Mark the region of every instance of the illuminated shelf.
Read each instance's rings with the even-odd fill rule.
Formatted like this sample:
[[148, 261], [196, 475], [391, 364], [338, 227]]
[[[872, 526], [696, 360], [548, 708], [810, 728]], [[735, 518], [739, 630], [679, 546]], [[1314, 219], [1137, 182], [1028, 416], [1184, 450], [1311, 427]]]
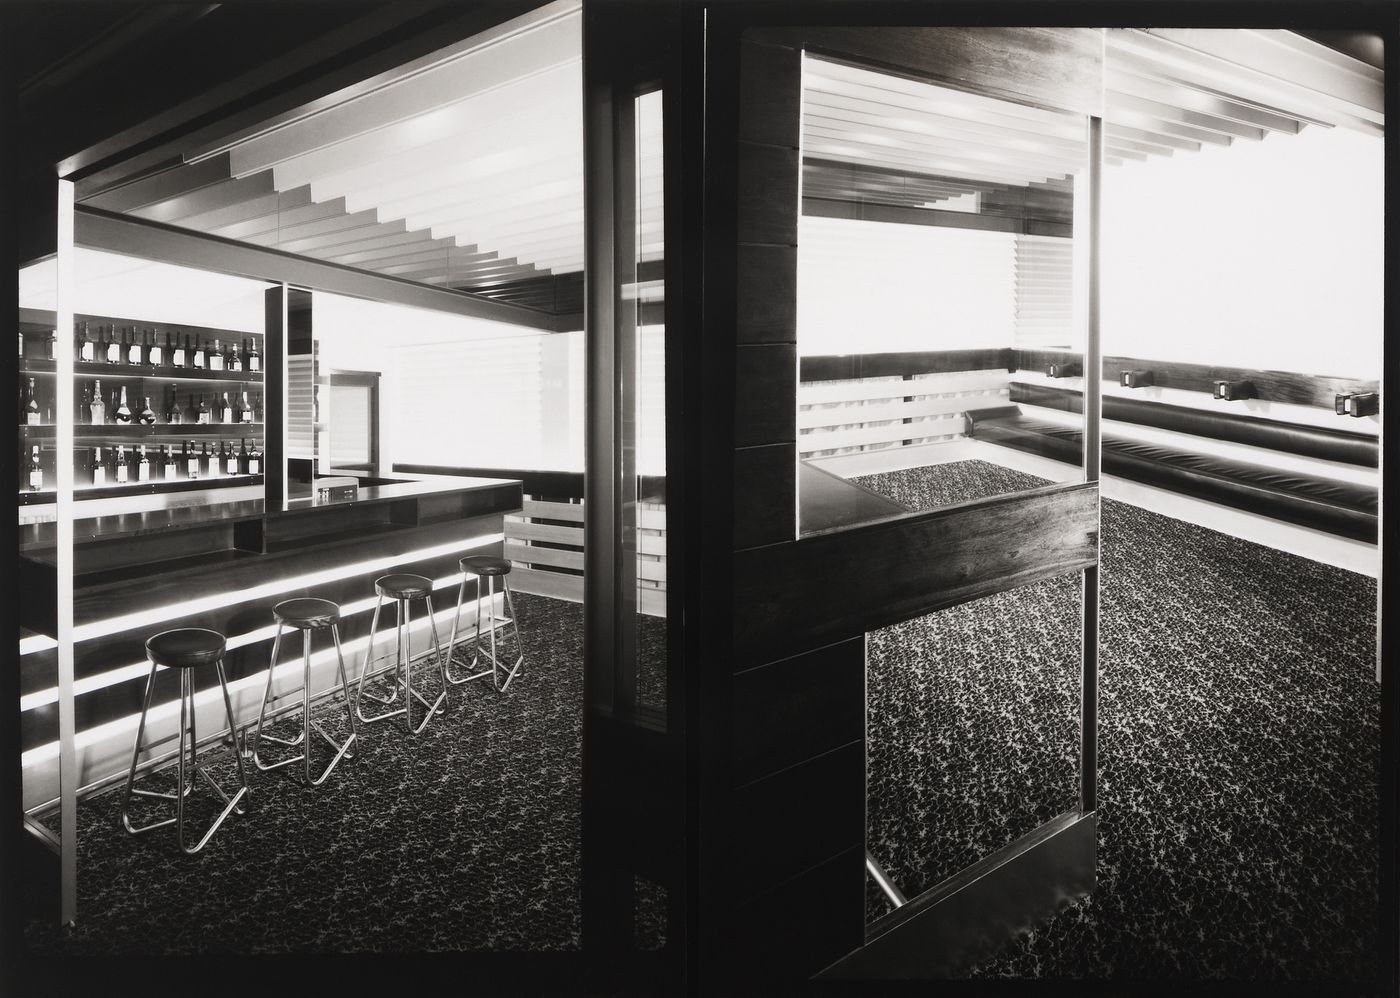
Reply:
[[[74, 440], [116, 439], [125, 440], [153, 437], [174, 438], [223, 437], [236, 438], [242, 436], [250, 438], [262, 438], [264, 423], [200, 423], [112, 424], [95, 425], [81, 422], [74, 427]], [[30, 425], [20, 424], [18, 428], [23, 438], [37, 440], [53, 439], [56, 435], [57, 426], [52, 425]]]
[[[136, 366], [125, 364], [75, 361], [73, 367], [75, 376], [87, 379], [100, 379], [104, 377], [119, 380], [202, 381], [224, 382], [234, 384], [264, 384], [264, 372], [243, 372], [212, 371], [190, 368]], [[21, 376], [55, 373], [57, 361], [27, 358], [20, 361], [19, 372]]]

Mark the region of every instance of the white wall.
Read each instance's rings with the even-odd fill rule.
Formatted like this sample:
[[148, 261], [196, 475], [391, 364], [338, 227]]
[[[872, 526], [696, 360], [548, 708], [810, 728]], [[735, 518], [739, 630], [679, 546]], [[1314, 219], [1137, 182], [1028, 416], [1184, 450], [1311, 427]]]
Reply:
[[813, 355], [1010, 347], [1015, 329], [1014, 236], [1008, 233], [803, 216], [800, 220], [797, 277], [798, 355]]
[[1383, 141], [1346, 130], [1307, 126], [1297, 136], [1271, 135], [1258, 142], [1238, 139], [1229, 147], [1206, 146], [1200, 151], [1108, 168], [1104, 182], [1101, 304], [1104, 354], [1363, 378], [1379, 377], [1382, 353]]

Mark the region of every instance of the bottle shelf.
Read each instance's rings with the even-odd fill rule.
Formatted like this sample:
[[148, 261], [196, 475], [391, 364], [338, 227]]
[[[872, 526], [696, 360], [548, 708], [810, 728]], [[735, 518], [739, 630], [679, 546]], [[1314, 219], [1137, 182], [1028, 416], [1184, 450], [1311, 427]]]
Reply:
[[[246, 372], [211, 371], [186, 367], [181, 368], [165, 365], [158, 367], [75, 361], [73, 367], [75, 376], [88, 379], [140, 380], [222, 382], [233, 384], [263, 384], [264, 372]], [[19, 375], [24, 376], [55, 374], [57, 361], [44, 359], [22, 359], [19, 363]]]
[[[112, 424], [77, 424], [74, 429], [74, 439], [81, 441], [108, 439], [123, 441], [150, 438], [192, 439], [201, 437], [258, 438], [263, 437], [264, 423], [200, 423]], [[18, 424], [22, 438], [36, 440], [53, 439], [56, 435], [57, 427], [51, 424], [37, 425]]]
[[[75, 499], [81, 500], [108, 498], [164, 492], [195, 491], [203, 489], [259, 485], [263, 483], [264, 475], [258, 474], [191, 479], [181, 478], [168, 480], [159, 478], [144, 482], [131, 482], [126, 484], [95, 486], [90, 484], [76, 484], [74, 490]], [[46, 488], [38, 491], [21, 490], [18, 494], [19, 505], [37, 505], [56, 502], [56, 489]]]

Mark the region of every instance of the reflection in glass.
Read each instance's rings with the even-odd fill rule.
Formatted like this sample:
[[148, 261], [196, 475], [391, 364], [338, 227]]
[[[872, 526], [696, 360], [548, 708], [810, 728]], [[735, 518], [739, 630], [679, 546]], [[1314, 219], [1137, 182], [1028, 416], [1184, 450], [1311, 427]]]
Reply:
[[1075, 196], [1086, 166], [1087, 119], [806, 57], [804, 61], [802, 211], [799, 229], [797, 326], [800, 378], [798, 390], [799, 524], [807, 532], [1082, 478], [1082, 315], [1073, 231], [1084, 200]]
[[636, 169], [635, 220], [636, 282], [632, 300], [636, 308], [635, 419], [635, 452], [637, 483], [636, 547], [637, 633], [637, 705], [664, 726], [666, 699], [666, 470], [663, 170], [662, 92], [658, 90], [640, 96], [635, 99]]
[[[867, 847], [870, 858], [902, 893], [911, 899], [1077, 805], [1081, 645], [1080, 574], [1073, 573], [960, 605], [870, 633], [867, 638]], [[892, 909], [873, 876], [867, 878], [867, 920], [874, 920]], [[1032, 483], [1013, 481], [1008, 484], [1024, 489]]]

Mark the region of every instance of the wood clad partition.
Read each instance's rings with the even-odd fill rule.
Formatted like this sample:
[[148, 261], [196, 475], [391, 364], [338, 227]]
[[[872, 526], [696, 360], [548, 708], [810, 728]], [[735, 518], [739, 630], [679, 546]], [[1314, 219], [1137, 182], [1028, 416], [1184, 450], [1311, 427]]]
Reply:
[[[700, 865], [708, 870], [701, 907], [701, 978], [761, 989], [760, 980], [805, 978], [864, 944], [865, 632], [873, 627], [1097, 563], [1097, 488], [1091, 485], [1052, 488], [802, 539], [797, 539], [797, 294], [802, 48], [1047, 106], [1089, 113], [1098, 111], [1101, 41], [1096, 33], [1064, 29], [748, 28], [741, 14], [715, 11], [707, 38], [711, 100], [706, 188], [720, 206], [706, 222], [707, 242], [734, 241], [707, 249], [706, 397], [719, 404], [732, 397], [732, 435], [714, 414], [712, 446], [732, 446], [729, 468], [712, 479], [729, 490], [715, 505], [732, 504], [733, 551], [726, 595], [707, 602], [710, 623], [731, 622], [713, 646], [727, 655], [729, 677], [706, 667], [701, 700], [708, 737], [723, 737], [729, 750], [702, 778], [701, 809], [716, 818], [700, 844]], [[728, 114], [738, 117], [735, 138], [725, 136]], [[984, 365], [1005, 369], [1007, 350]], [[732, 354], [722, 338], [726, 327], [734, 330]]]

